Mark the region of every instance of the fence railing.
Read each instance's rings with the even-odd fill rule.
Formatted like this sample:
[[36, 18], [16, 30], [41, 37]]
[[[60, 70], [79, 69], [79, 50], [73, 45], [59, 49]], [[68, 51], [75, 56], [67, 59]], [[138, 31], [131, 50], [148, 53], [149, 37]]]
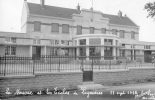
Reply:
[[48, 72], [80, 72], [84, 69], [82, 68], [87, 68], [92, 67], [93, 71], [109, 70], [122, 69], [127, 69], [130, 67], [155, 67], [154, 64], [150, 63], [144, 63], [140, 61], [131, 61], [127, 59], [124, 57], [109, 57], [110, 58], [114, 58], [109, 60], [103, 60], [108, 57], [101, 57], [89, 56], [90, 57], [82, 56], [77, 57], [73, 56], [54, 56], [48, 55], [46, 56], [42, 56], [38, 58], [35, 59], [31, 57], [19, 57], [1, 56], [0, 59], [0, 76], [17, 75], [33, 75], [37, 73]]

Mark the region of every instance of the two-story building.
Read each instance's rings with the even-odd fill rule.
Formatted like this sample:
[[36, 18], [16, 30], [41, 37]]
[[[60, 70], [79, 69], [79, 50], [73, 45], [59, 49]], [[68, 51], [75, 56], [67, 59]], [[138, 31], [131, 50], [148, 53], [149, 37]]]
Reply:
[[44, 0], [41, 0], [40, 4], [30, 3], [25, 0], [23, 7], [21, 22], [21, 27], [22, 33], [0, 32], [0, 55], [24, 56], [33, 57], [38, 57], [41, 55], [54, 55], [77, 56], [96, 56], [103, 60], [114, 59], [118, 59], [118, 57], [125, 57], [131, 60], [141, 60], [147, 62], [151, 61], [151, 55], [155, 49], [155, 43], [139, 41], [139, 27], [129, 18], [125, 15], [124, 17], [120, 10], [117, 15], [113, 15], [105, 14], [99, 11], [95, 11], [93, 8], [89, 9], [81, 9], [79, 4], [76, 9], [64, 8], [46, 5], [45, 4]]

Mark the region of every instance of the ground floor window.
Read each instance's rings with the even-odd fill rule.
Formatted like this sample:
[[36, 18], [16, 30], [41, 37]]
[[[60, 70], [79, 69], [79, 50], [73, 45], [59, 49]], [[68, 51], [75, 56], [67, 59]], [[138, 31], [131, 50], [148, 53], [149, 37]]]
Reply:
[[5, 49], [5, 55], [16, 55], [16, 46], [6, 46]]
[[125, 57], [125, 50], [120, 50], [120, 55], [121, 57]]
[[110, 47], [104, 47], [104, 59], [112, 59], [112, 49], [114, 48]]
[[90, 57], [93, 56], [96, 58], [97, 56], [97, 58], [101, 58], [101, 48], [99, 47], [92, 46], [94, 47], [90, 47], [89, 50], [89, 55]]

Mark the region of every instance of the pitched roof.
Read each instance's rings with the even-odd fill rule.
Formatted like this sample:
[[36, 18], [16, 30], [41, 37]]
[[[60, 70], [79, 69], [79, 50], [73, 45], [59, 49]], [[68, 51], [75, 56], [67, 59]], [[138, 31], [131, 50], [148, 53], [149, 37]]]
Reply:
[[[63, 8], [59, 7], [51, 6], [46, 5], [45, 8], [42, 8], [40, 4], [31, 3], [27, 3], [28, 5], [28, 7], [30, 14], [40, 15], [49, 16], [58, 17], [63, 18], [72, 19], [72, 15], [74, 14], [78, 14], [79, 13], [78, 10], [74, 9], [67, 8]], [[103, 17], [111, 19], [110, 20], [110, 24], [124, 25], [131, 26], [137, 26], [136, 24], [127, 17], [120, 17], [116, 15], [102, 14]]]
[[119, 15], [114, 15], [102, 14], [103, 17], [108, 18], [110, 19], [110, 23], [113, 24], [124, 25], [133, 26], [137, 26], [132, 20], [127, 17], [121, 16], [123, 17], [117, 16]]

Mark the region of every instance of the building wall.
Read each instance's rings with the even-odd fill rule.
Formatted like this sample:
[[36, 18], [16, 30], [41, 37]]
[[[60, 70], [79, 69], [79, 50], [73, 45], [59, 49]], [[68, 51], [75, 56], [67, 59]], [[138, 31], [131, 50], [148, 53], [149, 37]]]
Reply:
[[155, 76], [154, 72], [155, 74], [155, 69], [153, 68], [151, 69], [131, 69], [128, 71], [122, 71], [116, 72], [118, 71], [114, 72], [116, 71], [106, 72], [95, 72], [94, 75], [94, 82], [97, 83], [104, 84], [109, 83], [109, 84], [117, 82], [123, 83], [124, 82], [130, 82], [138, 80], [142, 80], [141, 81], [145, 79], [150, 79], [154, 77]]
[[0, 91], [1, 89], [0, 94], [1, 94], [0, 96], [6, 96], [5, 92], [7, 87], [8, 88], [13, 92], [17, 90], [15, 89], [26, 90], [37, 91], [44, 90], [48, 88], [49, 89], [53, 89], [57, 87], [60, 89], [65, 89], [63, 88], [70, 89], [75, 89], [77, 85], [81, 85], [82, 83], [82, 74], [81, 72], [77, 72], [71, 73], [67, 72], [69, 73], [58, 73], [40, 74], [33, 76], [17, 78], [5, 78], [0, 80], [1, 84], [0, 85]]
[[29, 46], [17, 46], [16, 49], [16, 56], [27, 57], [29, 57], [30, 53]]

